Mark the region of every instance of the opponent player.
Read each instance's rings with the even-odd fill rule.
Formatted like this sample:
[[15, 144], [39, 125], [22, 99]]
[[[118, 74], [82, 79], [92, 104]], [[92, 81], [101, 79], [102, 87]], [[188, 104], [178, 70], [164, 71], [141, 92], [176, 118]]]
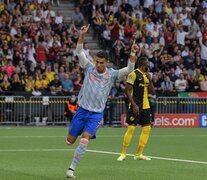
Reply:
[[128, 127], [123, 140], [123, 146], [121, 155], [119, 156], [117, 160], [121, 161], [125, 160], [126, 156], [126, 152], [129, 145], [131, 141], [136, 125], [138, 124], [142, 126], [142, 131], [140, 136], [136, 155], [134, 157], [135, 160], [139, 159], [140, 160], [150, 160], [150, 158], [146, 156], [143, 155], [143, 151], [144, 147], [147, 143], [149, 136], [151, 128], [150, 117], [150, 107], [148, 99], [148, 91], [153, 92], [153, 85], [151, 81], [151, 78], [148, 72], [148, 62], [147, 58], [143, 57], [137, 61], [138, 68], [136, 69], [128, 75], [127, 79], [127, 83], [125, 91], [127, 97], [130, 103], [129, 106], [126, 123], [127, 122], [128, 123]]

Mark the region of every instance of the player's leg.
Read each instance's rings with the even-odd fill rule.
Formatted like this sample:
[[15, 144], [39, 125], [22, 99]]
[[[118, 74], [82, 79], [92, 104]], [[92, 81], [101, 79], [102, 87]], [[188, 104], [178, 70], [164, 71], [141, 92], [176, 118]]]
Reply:
[[67, 172], [67, 177], [75, 178], [74, 177], [74, 171], [81, 160], [86, 151], [87, 147], [88, 144], [90, 139], [95, 137], [97, 131], [100, 126], [103, 115], [102, 113], [93, 113], [86, 117], [88, 118], [86, 123], [85, 124], [83, 131], [82, 138], [81, 136], [80, 142], [77, 148], [76, 148], [72, 162]]
[[73, 117], [70, 123], [68, 131], [68, 135], [66, 141], [67, 144], [70, 145], [74, 144], [78, 136], [81, 135], [82, 132], [84, 127], [84, 122], [85, 124], [84, 118], [86, 115], [84, 109], [80, 108], [79, 107], [76, 113]]
[[77, 138], [76, 136], [73, 136], [69, 134], [67, 137], [66, 142], [66, 144], [70, 145], [74, 144]]
[[77, 166], [81, 160], [86, 151], [88, 143], [89, 143], [89, 140], [94, 136], [86, 132], [84, 132], [80, 140], [79, 144], [74, 153], [74, 156], [70, 166], [67, 172], [67, 174], [66, 172], [68, 178], [75, 178], [74, 173], [75, 170]]
[[126, 156], [127, 149], [130, 144], [131, 140], [133, 136], [134, 132], [137, 122], [137, 118], [135, 118], [132, 111], [130, 109], [127, 115], [127, 119], [126, 122], [128, 123], [128, 127], [123, 139], [123, 143], [122, 152], [120, 156], [119, 156], [117, 160], [120, 161], [121, 161], [125, 160]]
[[147, 125], [142, 127], [142, 131], [140, 136], [139, 143], [137, 151], [137, 155], [135, 157], [135, 161], [136, 159], [143, 160], [150, 160], [150, 158], [143, 155], [143, 151], [146, 144], [147, 144], [151, 128], [151, 125]]
[[137, 153], [134, 158], [136, 161], [136, 159], [143, 160], [150, 160], [150, 158], [143, 155], [143, 152], [144, 148], [148, 141], [151, 129], [150, 118], [150, 110], [146, 109], [147, 110], [141, 110], [141, 116], [140, 123], [142, 126], [142, 130], [139, 140], [137, 151]]
[[134, 133], [135, 127], [134, 125], [129, 125], [126, 132], [124, 136], [123, 143], [122, 152], [120, 156], [119, 156], [117, 160], [120, 161], [125, 160], [126, 156], [127, 149], [130, 144], [132, 138]]
[[[66, 141], [66, 142], [68, 145], [72, 145], [77, 139], [77, 138], [83, 131], [85, 124], [85, 120], [86, 122], [85, 117], [87, 116], [86, 112], [87, 113], [84, 109], [80, 108], [79, 107], [71, 122], [69, 127], [68, 134]], [[66, 176], [69, 178], [75, 178], [75, 177], [73, 173], [74, 170], [69, 168], [67, 171]], [[75, 157], [76, 152], [75, 150], [74, 157]]]

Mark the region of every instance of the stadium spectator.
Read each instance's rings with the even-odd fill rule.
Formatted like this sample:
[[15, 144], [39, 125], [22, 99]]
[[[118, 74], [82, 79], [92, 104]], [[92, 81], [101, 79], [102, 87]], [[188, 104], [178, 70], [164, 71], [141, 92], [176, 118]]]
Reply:
[[16, 66], [16, 69], [19, 69], [19, 72], [18, 73], [21, 80], [23, 80], [27, 73], [27, 69], [23, 61], [19, 61], [19, 65]]
[[207, 41], [206, 39], [203, 44], [203, 41], [202, 36], [201, 38], [200, 36], [199, 41], [201, 48], [201, 56], [202, 64], [207, 65]]
[[174, 85], [175, 79], [176, 81], [178, 77], [175, 75], [175, 68], [173, 67], [171, 67], [169, 73], [168, 72], [170, 79], [173, 83]]
[[150, 117], [151, 127], [155, 126], [154, 125], [155, 116], [156, 110], [156, 96], [155, 92], [150, 93], [148, 94], [148, 98], [150, 106]]
[[154, 86], [155, 95], [156, 93], [159, 97], [162, 93], [161, 85], [162, 79], [163, 78], [159, 78], [158, 74], [156, 73], [155, 73], [152, 78], [152, 82]]
[[59, 67], [59, 63], [55, 62], [52, 67], [53, 72], [55, 72], [55, 74], [58, 74], [60, 69]]
[[160, 59], [164, 68], [167, 67], [168, 63], [170, 63], [172, 60], [172, 56], [168, 53], [167, 49], [166, 51], [165, 49], [160, 57]]
[[73, 94], [72, 94], [65, 103], [65, 107], [64, 116], [67, 117], [70, 122], [71, 122], [72, 119], [78, 109], [77, 97]]
[[115, 100], [116, 98], [117, 100], [118, 93], [118, 89], [115, 84], [112, 87], [112, 89], [110, 91], [107, 102], [106, 103], [106, 104], [103, 115], [104, 121], [104, 125], [107, 125], [107, 123], [109, 127], [113, 126], [114, 116]]
[[1, 91], [5, 92], [9, 90], [10, 90], [11, 86], [11, 83], [9, 82], [9, 78], [7, 74], [6, 73], [3, 77], [2, 81], [0, 85], [0, 87]]
[[117, 20], [117, 18], [112, 18], [112, 22], [109, 21], [109, 25], [108, 23], [109, 27], [111, 36], [111, 40], [112, 44], [118, 39], [119, 39], [119, 32], [120, 28], [123, 28], [122, 24], [121, 26], [120, 24]]
[[48, 64], [52, 66], [52, 65], [58, 61], [57, 56], [60, 51], [60, 47], [59, 47], [57, 42], [53, 42], [51, 47], [49, 47], [49, 49], [47, 50], [49, 50], [47, 58], [48, 58], [47, 63], [48, 61]]
[[99, 39], [101, 34], [102, 34], [104, 27], [103, 28], [104, 18], [102, 14], [101, 15], [100, 9], [97, 9], [95, 13], [94, 17], [92, 17], [92, 21], [93, 31], [94, 29], [93, 34], [93, 35], [94, 40], [97, 36]]
[[172, 27], [170, 26], [168, 27], [167, 28], [167, 29], [164, 34], [166, 44], [166, 48], [170, 53], [170, 49], [171, 51], [175, 42], [175, 35], [173, 31], [172, 32]]
[[46, 10], [43, 9], [43, 16], [46, 20], [49, 16], [51, 17], [55, 17], [55, 13], [52, 9], [52, 7], [49, 3]]
[[54, 80], [53, 80], [48, 84], [50, 91], [52, 95], [62, 95], [62, 85], [57, 74], [54, 75]]
[[46, 62], [47, 60], [47, 53], [42, 43], [40, 42], [38, 42], [38, 44], [35, 50], [36, 54], [35, 52], [36, 58], [37, 63], [41, 63], [41, 61]]
[[29, 72], [27, 73], [33, 76], [34, 79], [35, 77], [35, 70], [36, 72], [35, 64], [34, 63], [30, 63], [30, 66], [27, 72]]
[[110, 50], [111, 46], [111, 33], [108, 25], [106, 25], [106, 27], [103, 32], [102, 35], [102, 40], [101, 38], [102, 42], [102, 44], [101, 42], [103, 49], [107, 50], [106, 49]]
[[40, 63], [40, 67], [39, 67], [42, 74], [45, 74], [46, 72], [47, 67], [44, 61], [41, 61]]
[[16, 73], [12, 76], [11, 87], [11, 91], [13, 91], [16, 92], [14, 91], [19, 92], [23, 90], [20, 78], [18, 74]]
[[179, 24], [177, 28], [176, 26], [176, 42], [179, 46], [180, 45], [184, 46], [185, 44], [185, 39], [188, 34], [189, 36], [189, 33], [184, 31], [183, 28], [184, 27], [180, 25]]
[[55, 5], [55, 3], [59, 6], [60, 5], [60, 1], [58, 0], [51, 0], [52, 5]]
[[29, 66], [32, 62], [34, 65], [35, 66], [36, 66], [36, 62], [37, 64], [35, 57], [35, 53], [36, 55], [35, 49], [33, 44], [28, 44], [26, 51], [26, 58], [28, 62]]
[[59, 67], [59, 68], [58, 72], [59, 70], [58, 75], [61, 82], [64, 78], [65, 74], [65, 68], [63, 66]]
[[80, 11], [80, 8], [78, 7], [76, 7], [74, 13], [73, 12], [71, 19], [72, 17], [72, 23], [76, 26], [74, 27], [78, 28], [83, 25], [84, 21], [84, 19], [83, 15]]
[[63, 17], [60, 12], [61, 11], [57, 11], [55, 19], [55, 23], [58, 24], [64, 23], [63, 22]]
[[[101, 9], [102, 31], [100, 45], [104, 48], [111, 48], [116, 39], [121, 39], [126, 47], [121, 49], [121, 56], [124, 56], [120, 60], [126, 64], [129, 57], [129, 41], [135, 38], [140, 45], [144, 39], [146, 47], [141, 50], [140, 56], [147, 56], [150, 61], [150, 71], [154, 73], [158, 72], [162, 70], [164, 75], [170, 75], [169, 70], [174, 67], [177, 77], [181, 73], [186, 70], [188, 75], [185, 75], [187, 82], [193, 76], [195, 69], [200, 69], [201, 75], [205, 74], [205, 65], [207, 60], [205, 53], [207, 34], [206, 17], [206, 1], [200, 1], [186, 2], [179, 0], [174, 2], [168, 1], [116, 1], [112, 2], [108, 1], [92, 1], [84, 0], [76, 3], [87, 16], [88, 22], [95, 16], [95, 12]], [[63, 65], [66, 71], [72, 72], [76, 62], [75, 51], [78, 34], [74, 24], [67, 24], [60, 12], [52, 10], [51, 1], [46, 0], [30, 1], [17, 1], [12, 0], [8, 1], [2, 1], [0, 19], [1, 19], [0, 34], [0, 66], [5, 68], [8, 59], [11, 59], [13, 66], [20, 69], [19, 76], [21, 82], [29, 71], [31, 62], [35, 63], [35, 68], [40, 66], [42, 60], [53, 67], [53, 63], [58, 63], [59, 67]], [[163, 66], [160, 61], [164, 51], [171, 56], [171, 60]], [[55, 57], [51, 57], [52, 52], [54, 55], [53, 47], [53, 43], [57, 43], [58, 50], [55, 55]], [[120, 66], [118, 57], [112, 57], [115, 66]], [[45, 73], [46, 66], [44, 64], [41, 69], [41, 73]], [[197, 74], [194, 82], [200, 82], [203, 78], [197, 80]], [[175, 84], [175, 78], [169, 77]], [[127, 27], [124, 33], [124, 24]], [[12, 79], [12, 75], [9, 75], [9, 79]], [[107, 37], [107, 41], [102, 36]], [[190, 91], [190, 87], [186, 90]], [[41, 48], [38, 49], [41, 44]]]
[[178, 92], [182, 92], [187, 90], [188, 86], [188, 83], [187, 82], [184, 78], [184, 74], [182, 73], [180, 73], [179, 77], [175, 82], [175, 87]]
[[118, 60], [120, 60], [121, 56], [121, 49], [125, 47], [125, 46], [124, 42], [120, 39], [117, 39], [114, 43], [113, 45], [115, 58]]
[[48, 81], [46, 80], [46, 76], [41, 74], [39, 74], [38, 77], [35, 82], [35, 90], [41, 92], [46, 91], [48, 87]]
[[27, 92], [31, 92], [35, 90], [35, 80], [34, 80], [32, 75], [27, 75], [29, 76], [25, 77], [23, 84], [25, 84], [25, 91]]
[[196, 57], [196, 61], [194, 74], [197, 81], [199, 81], [199, 82], [204, 79], [203, 72], [202, 71], [202, 67], [203, 69], [201, 62], [200, 57]]
[[163, 92], [162, 93], [163, 96], [171, 96], [175, 94], [173, 93], [175, 89], [174, 88], [173, 82], [171, 81], [168, 75], [165, 75], [164, 79], [165, 80], [161, 82], [161, 88]]
[[204, 80], [200, 81], [199, 86], [200, 84], [200, 90], [206, 92], [207, 92], [207, 74], [204, 75]]
[[4, 71], [7, 75], [9, 79], [10, 79], [13, 74], [15, 73], [15, 69], [16, 69], [14, 65], [12, 64], [12, 60], [10, 59], [7, 60], [7, 65], [3, 66], [3, 69]]
[[75, 78], [73, 85], [74, 83], [74, 91], [79, 92], [83, 84], [83, 81], [80, 73], [77, 73], [77, 75], [76, 80]]
[[72, 80], [69, 79], [69, 75], [65, 73], [64, 76], [64, 77], [61, 81], [61, 82], [63, 89], [64, 94], [71, 94], [73, 92], [74, 88], [74, 86]]
[[47, 66], [46, 69], [46, 80], [50, 83], [53, 79], [54, 81], [55, 72], [53, 71], [51, 71], [51, 67], [49, 66]]

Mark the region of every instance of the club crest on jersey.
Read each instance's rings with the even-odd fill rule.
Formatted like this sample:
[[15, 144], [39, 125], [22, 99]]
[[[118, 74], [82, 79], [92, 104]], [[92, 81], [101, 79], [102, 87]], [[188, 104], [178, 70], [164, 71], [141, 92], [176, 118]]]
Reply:
[[130, 119], [130, 121], [133, 121], [135, 119], [134, 116], [131, 116]]
[[105, 78], [100, 78], [96, 76], [97, 75], [92, 73], [89, 75], [89, 79], [92, 81], [99, 82], [97, 83], [107, 84], [109, 81], [108, 77], [107, 79]]
[[105, 73], [103, 77], [103, 78], [107, 79], [110, 78], [110, 74], [109, 73]]

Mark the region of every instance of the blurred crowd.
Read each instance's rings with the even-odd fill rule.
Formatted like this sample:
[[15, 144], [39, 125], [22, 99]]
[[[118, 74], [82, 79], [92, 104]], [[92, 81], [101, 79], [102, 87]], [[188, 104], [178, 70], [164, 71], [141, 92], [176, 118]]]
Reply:
[[[60, 11], [51, 10], [53, 6], [59, 5], [62, 1], [36, 0], [0, 0], [0, 94], [5, 94], [13, 92], [22, 91], [38, 95], [46, 92], [56, 95], [70, 95], [79, 91], [83, 82], [83, 72], [79, 65], [75, 52], [76, 44], [78, 36], [78, 29], [85, 23], [90, 23], [93, 30], [93, 38], [98, 40], [99, 46], [107, 51], [110, 55], [110, 61], [118, 68], [126, 66], [129, 56], [131, 44], [135, 39], [140, 48], [138, 56], [146, 56], [149, 60], [149, 70], [152, 76], [157, 96], [175, 96], [178, 92], [195, 91], [207, 91], [207, 0], [99, 0], [84, 0], [74, 1], [75, 5], [74, 11], [71, 17], [71, 23], [66, 22], [66, 17], [62, 16]], [[86, 42], [83, 47], [87, 57], [92, 61], [93, 59], [93, 54]], [[114, 88], [120, 92], [124, 89], [125, 81], [115, 83]]]
[[151, 72], [157, 96], [175, 96], [178, 92], [195, 91], [207, 91], [207, 5], [207, 0], [117, 0], [91, 1], [84, 0], [79, 2], [79, 7], [89, 23], [93, 25], [94, 33], [94, 38], [98, 39], [100, 45], [110, 53], [111, 60], [116, 66], [121, 67], [126, 66], [129, 56], [131, 43], [135, 40], [139, 44], [140, 50], [137, 56], [146, 56], [149, 60], [149, 71]]
[[36, 95], [40, 95], [44, 92], [49, 92], [54, 95], [58, 95], [69, 94], [73, 92], [79, 91], [82, 84], [82, 72], [78, 63], [75, 53], [76, 44], [78, 36], [78, 31], [75, 26], [75, 25], [65, 22], [65, 17], [61, 16], [61, 12], [52, 10], [52, 3], [55, 4], [55, 2], [46, 0], [8, 0], [4, 1], [0, 1], [0, 94], [7, 94], [13, 92], [24, 91]]

